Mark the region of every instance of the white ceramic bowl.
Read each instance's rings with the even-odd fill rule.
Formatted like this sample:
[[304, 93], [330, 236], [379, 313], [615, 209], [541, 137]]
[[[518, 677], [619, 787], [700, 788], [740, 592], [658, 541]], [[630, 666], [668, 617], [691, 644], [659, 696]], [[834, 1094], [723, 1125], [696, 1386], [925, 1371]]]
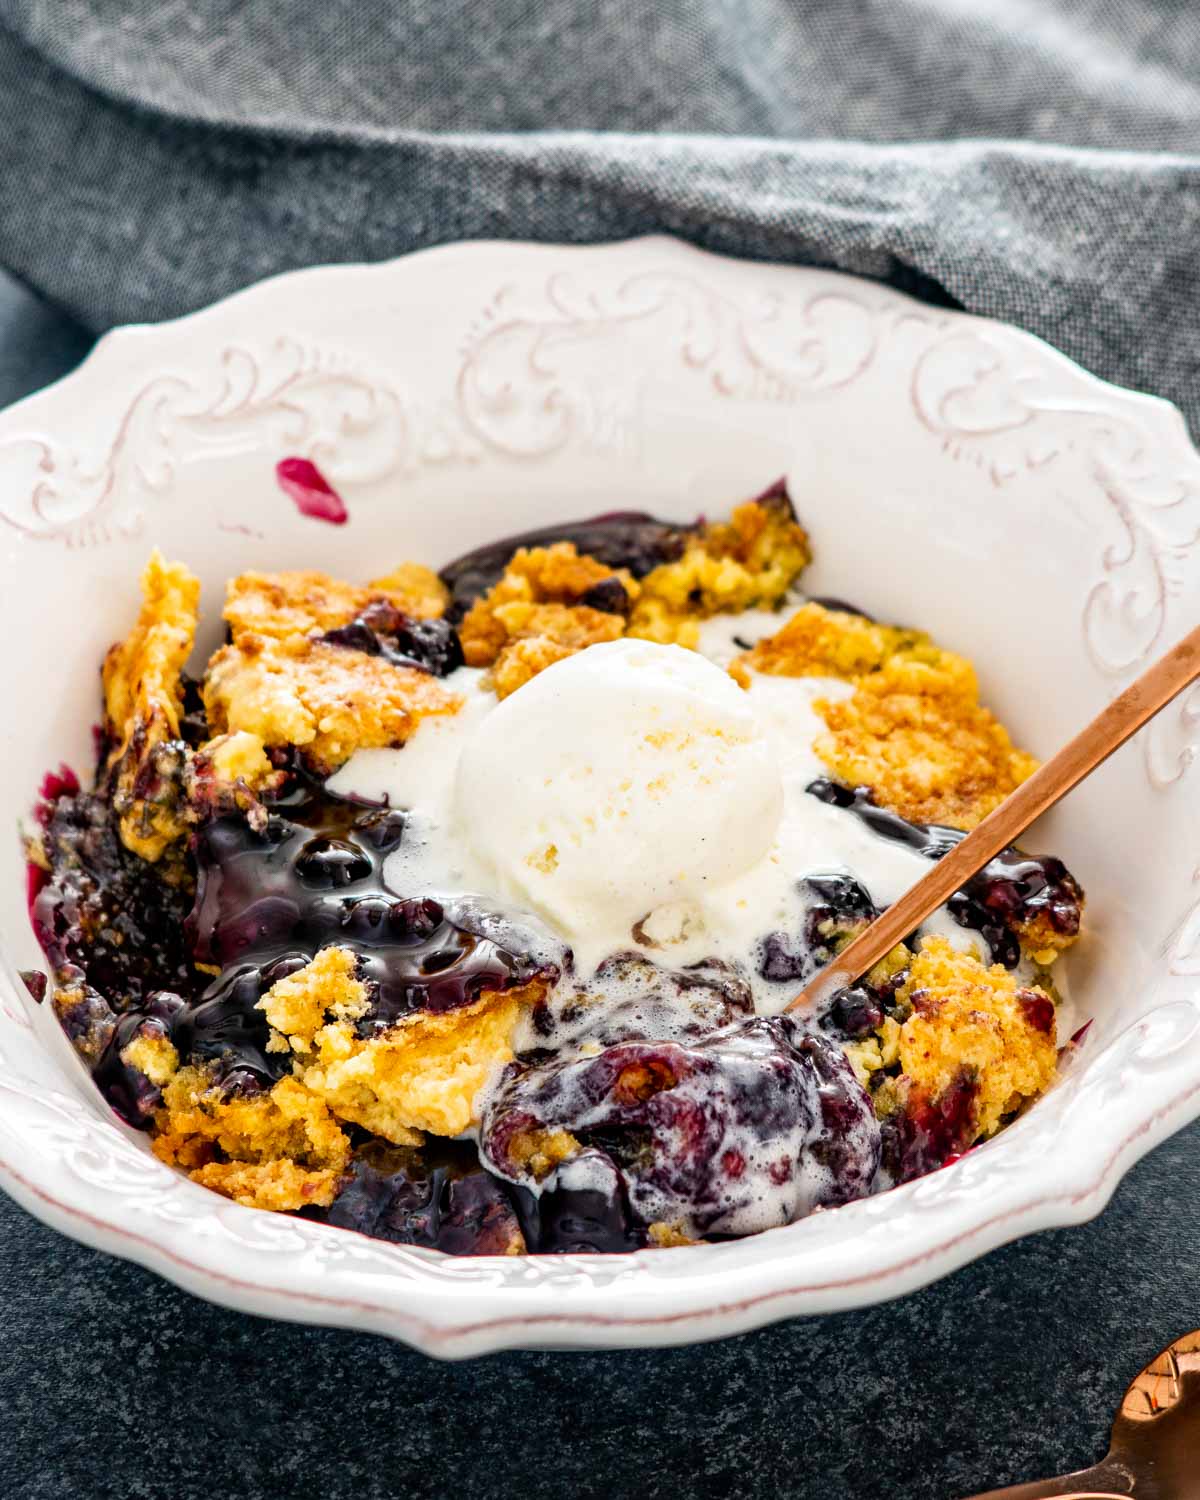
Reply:
[[[1046, 754], [1200, 614], [1200, 462], [1173, 407], [1102, 384], [1036, 339], [989, 321], [925, 307], [877, 285], [827, 272], [734, 263], [658, 238], [591, 249], [469, 243], [379, 266], [322, 268], [283, 276], [178, 322], [110, 333], [76, 374], [0, 416], [0, 547], [5, 745], [1, 825], [12, 830], [49, 766], [90, 767], [101, 652], [134, 618], [137, 574], [152, 543], [186, 560], [204, 580], [205, 651], [216, 641], [223, 580], [238, 569], [314, 565], [362, 578], [406, 557], [438, 562], [492, 537], [609, 508], [644, 507], [678, 519], [725, 508], [785, 472], [816, 549], [808, 586], [924, 627], [976, 659], [988, 700], [1026, 746]], [[740, 1242], [627, 1256], [456, 1260], [236, 1206], [172, 1173], [108, 1113], [48, 1013], [30, 1003], [15, 970], [36, 965], [15, 838], [0, 856], [0, 1181], [27, 1208], [70, 1235], [146, 1265], [203, 1296], [258, 1313], [385, 1332], [442, 1357], [509, 1347], [655, 1345], [731, 1334], [781, 1317], [847, 1308], [902, 1294], [1021, 1234], [1096, 1214], [1131, 1163], [1200, 1110], [1200, 692], [1191, 693], [1039, 827], [1029, 842], [1064, 855], [1089, 890], [1088, 936], [1069, 962], [1078, 1003], [1096, 1022], [1065, 1077], [1025, 1118], [958, 1164], [896, 1191]], [[350, 521], [339, 528], [301, 515], [274, 481], [275, 462], [288, 454], [314, 458], [347, 499]]]

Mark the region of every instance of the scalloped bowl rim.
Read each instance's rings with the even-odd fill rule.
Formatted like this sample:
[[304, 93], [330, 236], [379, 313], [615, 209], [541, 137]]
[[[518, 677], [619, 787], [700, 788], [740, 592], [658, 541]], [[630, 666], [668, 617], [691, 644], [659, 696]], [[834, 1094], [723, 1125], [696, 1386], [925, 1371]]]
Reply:
[[[4, 954], [0, 959], [0, 1183], [32, 1213], [77, 1240], [134, 1261], [212, 1301], [257, 1314], [386, 1333], [439, 1357], [461, 1357], [509, 1347], [627, 1347], [723, 1337], [784, 1317], [858, 1307], [912, 1291], [1021, 1234], [1084, 1221], [1100, 1211], [1129, 1167], [1166, 1136], [1200, 1114], [1200, 989], [1189, 948], [1162, 999], [1111, 1032], [1103, 1049], [1073, 1061], [1084, 1072], [1068, 1103], [1057, 1108], [1058, 1089], [996, 1140], [930, 1178], [806, 1222], [741, 1242], [615, 1257], [580, 1256], [460, 1261], [238, 1207], [172, 1175], [110, 1118], [61, 1048], [44, 1073], [13, 1067], [11, 1052], [54, 1054], [54, 1036]], [[1130, 424], [1176, 467], [1185, 490], [1200, 489], [1200, 464], [1178, 410], [1158, 398], [1111, 387], [1032, 335], [974, 315], [930, 309], [880, 285], [831, 272], [729, 261], [662, 236], [584, 248], [483, 241], [440, 247], [370, 266], [322, 266], [284, 273], [169, 323], [121, 328], [104, 335], [78, 370], [0, 414], [0, 444], [26, 442], [21, 426], [53, 416], [70, 430], [69, 402], [84, 409], [102, 377], [134, 349], [143, 357], [193, 331], [199, 346], [220, 317], [292, 296], [298, 309], [319, 283], [334, 297], [357, 278], [401, 296], [416, 267], [457, 286], [473, 283], [490, 263], [573, 274], [662, 264], [670, 275], [721, 278], [722, 295], [773, 296], [782, 307], [753, 329], [786, 319], [789, 292], [816, 288], [802, 310], [810, 320], [817, 300], [865, 298], [874, 315], [951, 330], [943, 344], [975, 338], [1030, 367], [1018, 379], [1058, 381]], [[888, 1247], [854, 1259], [851, 1226]], [[1023, 427], [1015, 418], [992, 429], [963, 428], [963, 442]], [[804, 357], [798, 367], [822, 395], [835, 391]], [[1041, 1150], [1054, 1111], [1064, 1150]], [[1179, 753], [1181, 782], [1196, 748], [1190, 739]], [[795, 372], [790, 364], [766, 398], [775, 401]], [[831, 1241], [829, 1253], [803, 1253], [812, 1238]], [[1007, 1174], [990, 1166], [1003, 1154], [1015, 1164]], [[947, 402], [960, 399], [951, 377]]]

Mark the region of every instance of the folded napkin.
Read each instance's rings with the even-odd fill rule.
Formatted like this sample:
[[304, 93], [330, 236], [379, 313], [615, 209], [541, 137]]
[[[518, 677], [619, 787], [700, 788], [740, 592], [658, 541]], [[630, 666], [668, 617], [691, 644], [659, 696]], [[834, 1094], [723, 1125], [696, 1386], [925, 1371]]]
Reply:
[[270, 273], [314, 262], [381, 258], [465, 236], [584, 242], [663, 230], [730, 254], [841, 267], [1031, 328], [1101, 375], [1175, 399], [1200, 433], [1200, 82], [1200, 10], [1162, 0], [509, 0], [490, 6], [467, 0], [0, 0], [0, 262], [93, 329], [182, 313]]

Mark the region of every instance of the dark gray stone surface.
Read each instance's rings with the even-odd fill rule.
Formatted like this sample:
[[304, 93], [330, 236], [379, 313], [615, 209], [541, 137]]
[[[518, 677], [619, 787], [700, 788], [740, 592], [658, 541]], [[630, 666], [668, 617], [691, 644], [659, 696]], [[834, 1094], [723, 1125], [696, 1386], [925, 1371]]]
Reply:
[[[1162, 1344], [1200, 1323], [1200, 1276], [1195, 1233], [1200, 1205], [1200, 1124], [1169, 1141], [1130, 1174], [1099, 1221], [1012, 1245], [909, 1299], [865, 1312], [775, 1327], [722, 1344], [653, 1353], [506, 1355], [460, 1365], [440, 1365], [379, 1338], [258, 1321], [198, 1302], [143, 1271], [66, 1241], [0, 1198], [0, 1494], [7, 1500], [198, 1500], [201, 1496], [313, 1500], [495, 1500], [516, 1495], [535, 1500], [784, 1496], [804, 1500], [939, 1500], [1095, 1462], [1126, 1383]], [[28, 298], [0, 273], [0, 406], [72, 365], [87, 345], [80, 333]]]

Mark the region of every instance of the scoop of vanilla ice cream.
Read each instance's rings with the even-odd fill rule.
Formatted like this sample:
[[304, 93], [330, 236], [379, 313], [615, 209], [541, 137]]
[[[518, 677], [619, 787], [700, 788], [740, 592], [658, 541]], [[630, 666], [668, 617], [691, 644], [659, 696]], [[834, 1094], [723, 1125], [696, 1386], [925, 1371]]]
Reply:
[[762, 860], [773, 843], [783, 809], [783, 786], [777, 757], [743, 690], [723, 670], [698, 654], [681, 648], [627, 639], [591, 647], [543, 671], [481, 721], [460, 757], [455, 790], [457, 811], [465, 836], [503, 894], [535, 909], [573, 939], [603, 931], [625, 936], [633, 925], [664, 904], [693, 901]]

